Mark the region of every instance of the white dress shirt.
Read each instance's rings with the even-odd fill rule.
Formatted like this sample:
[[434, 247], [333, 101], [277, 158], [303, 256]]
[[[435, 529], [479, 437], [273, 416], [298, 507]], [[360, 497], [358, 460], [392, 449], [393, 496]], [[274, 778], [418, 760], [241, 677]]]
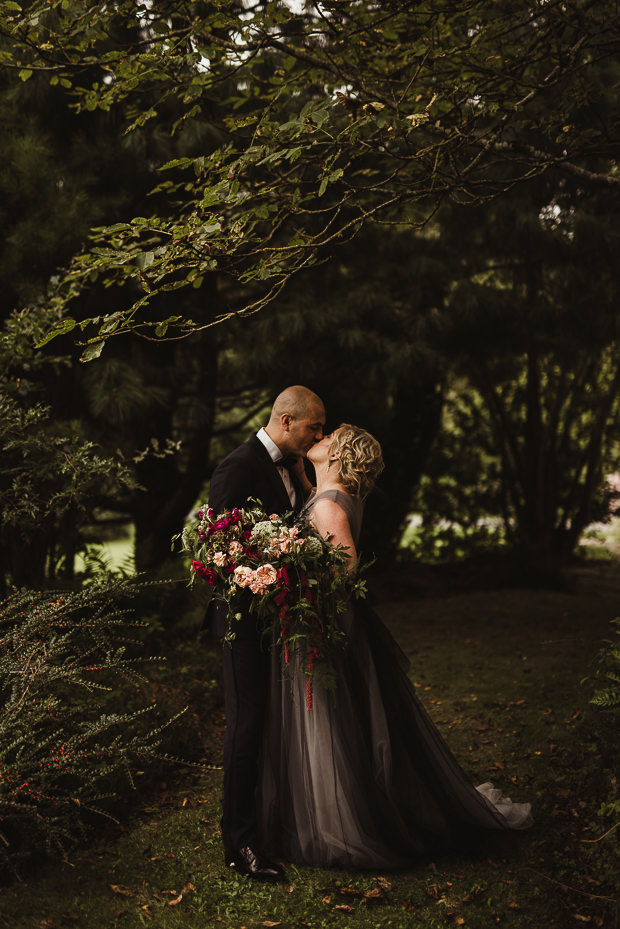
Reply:
[[296, 498], [296, 492], [289, 472], [287, 468], [277, 464], [284, 456], [280, 449], [267, 433], [265, 429], [261, 428], [256, 435], [266, 449], [272, 460], [275, 464], [285, 486], [292, 508], [295, 508]]

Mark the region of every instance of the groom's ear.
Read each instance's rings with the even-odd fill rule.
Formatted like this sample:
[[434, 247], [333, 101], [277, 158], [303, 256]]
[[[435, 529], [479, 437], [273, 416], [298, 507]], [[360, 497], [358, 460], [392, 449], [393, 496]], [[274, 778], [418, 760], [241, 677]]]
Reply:
[[292, 423], [294, 418], [290, 413], [284, 413], [280, 418], [280, 422], [283, 430], [288, 432], [291, 428]]

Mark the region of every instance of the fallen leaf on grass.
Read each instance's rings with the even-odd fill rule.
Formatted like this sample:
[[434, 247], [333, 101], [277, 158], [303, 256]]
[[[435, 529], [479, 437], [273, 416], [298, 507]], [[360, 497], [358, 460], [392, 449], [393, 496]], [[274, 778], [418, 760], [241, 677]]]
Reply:
[[573, 914], [574, 918], [579, 921], [586, 922], [590, 922], [591, 920], [591, 916], [586, 916], [579, 914]]
[[168, 901], [167, 905], [170, 906], [175, 906], [179, 904], [182, 900], [183, 899], [183, 895], [182, 893], [179, 895], [173, 900]]
[[350, 905], [346, 904], [337, 904], [339, 905], [335, 905], [333, 909], [336, 910], [351, 913], [353, 912], [353, 908]]
[[118, 884], [109, 884], [110, 889], [115, 893], [125, 896], [135, 896], [134, 892], [125, 886]]
[[469, 903], [473, 900], [480, 894], [482, 893], [482, 888], [480, 885], [476, 885], [471, 891], [464, 896], [461, 900], [462, 903]]
[[376, 887], [371, 889], [364, 892], [363, 897], [363, 903], [370, 904], [376, 902], [387, 900], [385, 891], [380, 887]]
[[406, 900], [402, 902], [403, 907], [409, 912], [414, 912], [415, 908], [414, 904], [410, 901]]
[[262, 924], [263, 927], [267, 927], [267, 929], [273, 929], [273, 927], [276, 927], [281, 925], [281, 921], [277, 921], [265, 920]]
[[385, 891], [388, 892], [393, 890], [394, 886], [393, 882], [391, 882], [386, 878], [382, 876], [372, 877], [372, 879], [375, 883]]
[[331, 902], [331, 895], [327, 895], [322, 898], [322, 902], [326, 904], [332, 903]]
[[140, 908], [146, 918], [150, 920], [154, 917], [150, 909], [150, 905], [144, 905]]
[[358, 888], [343, 887], [338, 889], [338, 894], [346, 896], [358, 896], [362, 893]]

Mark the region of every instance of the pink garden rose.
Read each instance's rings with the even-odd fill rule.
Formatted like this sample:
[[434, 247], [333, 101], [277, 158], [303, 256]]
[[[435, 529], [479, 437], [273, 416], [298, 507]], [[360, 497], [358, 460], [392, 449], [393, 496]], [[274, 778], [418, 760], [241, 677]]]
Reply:
[[241, 587], [249, 587], [252, 576], [254, 572], [246, 566], [238, 566], [234, 572], [234, 580], [237, 585]]
[[275, 568], [269, 564], [262, 565], [253, 572], [249, 584], [251, 592], [255, 594], [261, 594], [267, 591], [269, 587], [273, 585], [277, 579], [277, 573]]
[[273, 585], [277, 579], [277, 572], [274, 566], [268, 563], [266, 563], [255, 570], [254, 575], [261, 580], [261, 582], [267, 586]]
[[234, 541], [230, 543], [228, 551], [230, 556], [234, 558], [238, 557], [243, 551], [243, 547], [240, 542]]
[[223, 552], [216, 552], [213, 556], [213, 560], [216, 565], [221, 568], [226, 566], [227, 562], [227, 555]]

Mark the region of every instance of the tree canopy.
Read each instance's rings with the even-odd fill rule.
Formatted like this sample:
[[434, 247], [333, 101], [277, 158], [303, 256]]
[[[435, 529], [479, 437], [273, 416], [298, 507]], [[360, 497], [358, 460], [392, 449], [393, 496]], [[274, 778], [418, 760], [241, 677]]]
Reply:
[[[201, 149], [161, 164], [146, 214], [99, 228], [52, 290], [50, 305], [59, 317], [49, 336], [81, 326], [88, 344], [85, 359], [98, 356], [106, 339], [131, 329], [151, 338], [172, 337], [259, 309], [278, 295], [291, 276], [312, 265], [370, 221], [424, 227], [445, 201], [476, 205], [546, 172], [604, 191], [617, 191], [620, 180], [614, 159], [619, 21], [615, 4], [577, 0], [513, 0], [491, 4], [477, 0], [456, 3], [434, 0], [413, 6], [357, 0], [305, 3], [302, 9], [283, 3], [228, 0], [200, 3], [121, 0], [100, 6], [71, 0], [0, 3], [1, 63], [26, 81], [45, 78], [69, 92], [78, 111], [120, 109], [127, 134], [155, 120], [160, 131], [183, 136], [199, 123], [207, 130]], [[235, 283], [200, 321], [158, 309], [160, 294], [190, 286], [198, 288], [216, 272]], [[66, 305], [89, 289], [95, 278], [121, 290], [114, 311], [93, 317]]]

